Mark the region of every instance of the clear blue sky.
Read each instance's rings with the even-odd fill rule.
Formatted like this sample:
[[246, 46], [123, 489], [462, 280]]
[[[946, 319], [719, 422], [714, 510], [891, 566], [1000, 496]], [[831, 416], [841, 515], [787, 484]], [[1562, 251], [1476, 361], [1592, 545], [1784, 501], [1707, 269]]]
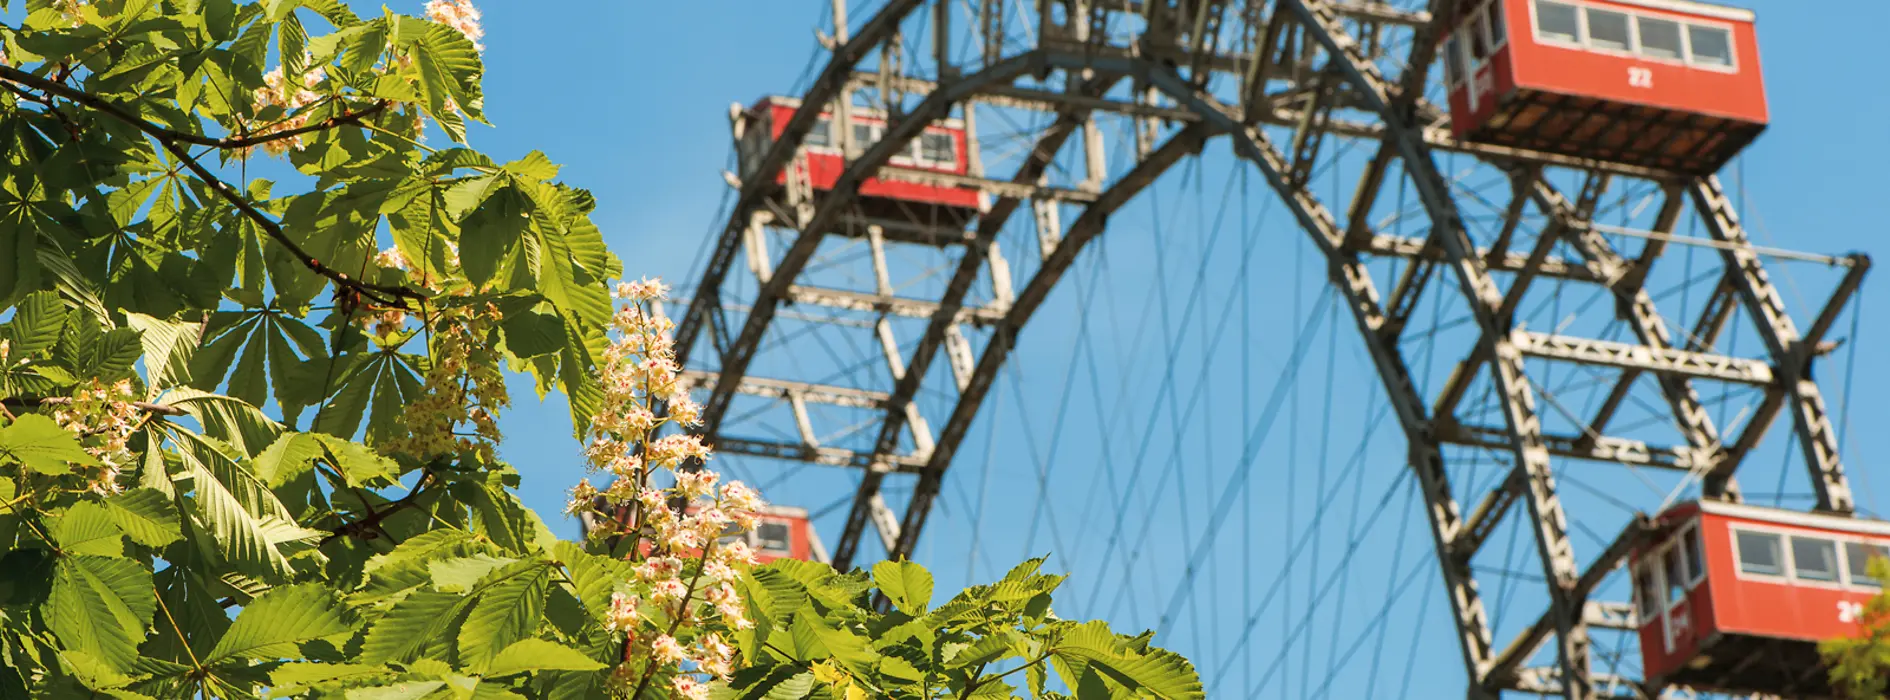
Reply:
[[[1194, 596], [1177, 596], [1185, 561], [1233, 477], [1246, 432], [1258, 425], [1303, 319], [1329, 313], [1303, 239], [1256, 184], [1247, 196], [1218, 195], [1234, 168], [1223, 155], [1203, 158], [1199, 187], [1174, 175], [1153, 196], [1121, 214], [1024, 335], [1013, 378], [999, 385], [963, 451], [918, 555], [939, 572], [942, 587], [990, 579], [1027, 554], [1055, 553], [1051, 567], [1075, 573], [1059, 609], [1067, 616], [1103, 616], [1124, 630], [1162, 627], [1162, 645], [1188, 653], [1210, 678], [1216, 696], [1461, 697], [1462, 675], [1423, 525], [1412, 508], [1396, 424], [1370, 424], [1383, 406], [1349, 320], [1341, 316], [1313, 331], [1292, 393], [1198, 575]], [[474, 145], [506, 158], [537, 148], [565, 166], [561, 177], [598, 195], [597, 222], [632, 276], [659, 275], [683, 286], [728, 190], [719, 172], [730, 163], [726, 107], [767, 94], [792, 94], [808, 68], [827, 2], [531, 3], [486, 1], [487, 112], [497, 128], [474, 130]], [[1756, 10], [1773, 124], [1743, 161], [1747, 216], [1760, 243], [1816, 252], [1885, 252], [1881, 164], [1890, 158], [1890, 96], [1878, 71], [1890, 4], [1860, 1], [1817, 3], [1753, 0], [1742, 4]], [[1890, 371], [1872, 361], [1890, 341], [1890, 285], [1878, 279], [1866, 286], [1861, 344], [1845, 448], [1862, 505], [1875, 511], [1890, 480], [1875, 473], [1890, 449], [1883, 430]], [[581, 463], [560, 401], [538, 406], [521, 390], [520, 405], [505, 417], [506, 455], [524, 474], [525, 499], [567, 534], [575, 524], [555, 520]], [[1541, 608], [1532, 544], [1505, 528], [1490, 546], [1510, 548], [1479, 573], [1502, 642]], [[1575, 474], [1563, 485], [1580, 553], [1593, 554], [1627, 514], [1608, 502], [1628, 489], [1635, 508], [1659, 504], [1635, 478]], [[1214, 295], [1233, 289], [1239, 264], [1218, 263], [1204, 273], [1209, 298], [1188, 317], [1184, 311], [1199, 260], [1242, 241], [1236, 215], [1245, 205], [1261, 248], [1249, 258], [1254, 297], [1244, 305]], [[1162, 316], [1181, 326], [1179, 400], [1184, 404], [1202, 388], [1193, 421], [1179, 421], [1147, 393], [1162, 364]], [[767, 492], [773, 500], [818, 509], [847, 494], [848, 474], [808, 474]], [[1789, 430], [1782, 420], [1743, 475], [1755, 499], [1770, 502]], [[1801, 265], [1775, 275], [1799, 314], [1832, 276]], [[1101, 546], [1118, 525], [1130, 540], [1147, 533], [1133, 565]], [[1838, 409], [1848, 352], [1841, 352], [1819, 374]], [[1143, 466], [1129, 510], [1118, 515], [1105, 496], [1125, 486]], [[762, 482], [783, 473], [779, 465], [729, 460]], [[1222, 311], [1237, 311], [1226, 342], [1212, 340]], [[1483, 483], [1496, 472], [1470, 463], [1459, 481]], [[1224, 201], [1234, 208], [1220, 238], [1211, 222]], [[1784, 492], [1804, 494], [1803, 474], [1792, 466]], [[830, 539], [839, 533], [837, 515], [818, 522]], [[1167, 259], [1152, 258], [1156, 235], [1167, 241]], [[1103, 389], [1090, 388], [1089, 371], [1100, 364]], [[1314, 521], [1321, 533], [1292, 555]], [[926, 404], [936, 428], [946, 406]], [[1161, 621], [1172, 600], [1181, 601], [1173, 621]]]

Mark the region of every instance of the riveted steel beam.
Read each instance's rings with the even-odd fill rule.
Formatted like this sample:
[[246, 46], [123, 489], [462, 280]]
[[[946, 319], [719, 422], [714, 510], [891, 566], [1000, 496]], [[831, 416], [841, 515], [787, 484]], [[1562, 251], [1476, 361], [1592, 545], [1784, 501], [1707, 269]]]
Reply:
[[1162, 67], [1143, 65], [1138, 73], [1150, 84], [1207, 119], [1218, 130], [1229, 135], [1236, 155], [1254, 164], [1311, 239], [1328, 258], [1331, 281], [1342, 292], [1409, 442], [1408, 462], [1425, 498], [1425, 510], [1447, 589], [1460, 648], [1471, 668], [1481, 668], [1493, 654], [1488, 616], [1469, 568], [1447, 556], [1447, 545], [1463, 526], [1444, 463], [1440, 443], [1408, 368], [1395, 343], [1386, 341], [1380, 332], [1387, 320], [1371, 275], [1355, 251], [1345, 247], [1345, 232], [1328, 209], [1305, 188], [1292, 185], [1288, 161], [1260, 130], [1238, 122], [1232, 110]]
[[[997, 193], [998, 199], [981, 215], [972, 242], [968, 244], [931, 317], [931, 321], [906, 365], [908, 369], [896, 383], [892, 396], [901, 409], [916, 395], [942, 345], [946, 343], [951, 330], [957, 326], [959, 310], [984, 266], [998, 232], [1023, 201], [1032, 195], [1024, 191]], [[1057, 152], [1088, 119], [1088, 113], [1079, 107], [1062, 110], [1054, 123], [1043, 132], [1010, 182], [1024, 185], [1039, 182]], [[849, 567], [856, 554], [861, 533], [871, 517], [884, 475], [870, 471], [859, 486], [840, 539], [834, 548], [834, 561], [839, 568]], [[904, 410], [889, 410], [876, 443], [876, 453], [890, 453], [896, 447], [898, 435], [909, 419]], [[1118, 72], [1096, 76], [1073, 87], [1074, 95], [1102, 95], [1122, 79]], [[901, 529], [908, 537], [917, 538], [920, 529], [907, 525]], [[961, 395], [972, 380], [968, 378], [960, 383]]]
[[[894, 154], [900, 152], [930, 123], [942, 117], [980, 85], [1006, 81], [1041, 67], [1043, 54], [1031, 52], [1002, 61], [933, 92], [903, 118], [891, 123], [881, 139], [869, 147], [857, 160], [852, 161], [838, 177], [787, 252], [776, 265], [772, 277], [760, 287], [741, 331], [722, 358], [720, 376], [704, 405], [701, 432], [710, 435], [718, 430], [728, 408], [736, 381], [745, 374], [784, 295], [815, 252], [822, 236], [832, 229], [858, 195], [860, 184], [877, 173]], [[708, 288], [700, 288], [694, 301], [699, 302], [710, 293]], [[810, 98], [797, 110], [795, 120], [809, 109]]]
[[[1770, 281], [1751, 242], [1716, 177], [1694, 180], [1688, 191], [1711, 237], [1719, 243], [1729, 281], [1743, 303], [1771, 357], [1778, 362], [1779, 385], [1769, 390], [1742, 434], [1705, 478], [1704, 485], [1708, 490], [1721, 490], [1740, 462], [1758, 442], [1788, 400], [1819, 510], [1849, 514], [1855, 507], [1838, 451], [1837, 436], [1819, 388], [1808, 374], [1811, 351], [1817, 341], [1801, 337], [1775, 286]], [[1835, 303], [1840, 307], [1856, 288], [1853, 283]]]
[[[1565, 697], [1575, 700], [1592, 698], [1588, 633], [1569, 592], [1580, 576], [1569, 537], [1567, 518], [1560, 502], [1531, 388], [1523, 371], [1523, 356], [1508, 338], [1506, 320], [1498, 317], [1503, 298], [1469, 238], [1444, 176], [1439, 172], [1411, 111], [1394, 109], [1392, 87], [1340, 23], [1331, 3], [1308, 0], [1282, 0], [1279, 11], [1293, 11], [1381, 120], [1399, 149], [1400, 158], [1432, 222], [1431, 237], [1440, 243], [1482, 333], [1494, 383], [1511, 435], [1511, 452], [1524, 482], [1538, 552], [1550, 590]], [[1411, 61], [1414, 70], [1427, 69], [1435, 42], [1421, 29], [1413, 51], [1425, 59]], [[1451, 15], [1438, 10], [1434, 2], [1433, 15]]]
[[711, 318], [710, 310], [718, 304], [721, 286], [733, 261], [752, 213], [758, 209], [775, 176], [788, 164], [828, 103], [843, 90], [856, 64], [876, 46], [898, 31], [899, 24], [911, 12], [922, 4], [922, 0], [889, 0], [861, 29], [859, 33], [839, 47], [802, 98], [802, 102], [742, 186], [730, 216], [705, 267], [689, 309], [678, 324], [676, 351], [678, 364], [686, 366], [702, 323]]

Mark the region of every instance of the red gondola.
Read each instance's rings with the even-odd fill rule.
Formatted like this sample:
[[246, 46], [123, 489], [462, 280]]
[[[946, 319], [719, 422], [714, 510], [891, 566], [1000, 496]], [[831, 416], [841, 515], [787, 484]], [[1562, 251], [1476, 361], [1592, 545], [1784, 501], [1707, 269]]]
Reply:
[[[758, 515], [756, 528], [746, 533], [722, 538], [725, 543], [738, 537], [747, 543], [756, 556], [757, 562], [763, 564], [779, 559], [794, 559], [822, 563], [830, 563], [829, 555], [803, 508], [768, 505]], [[580, 513], [580, 528], [586, 535], [597, 526], [596, 519], [613, 517], [605, 511]], [[639, 551], [648, 553], [650, 544], [647, 540], [639, 543]], [[600, 498], [598, 502], [601, 508], [608, 508]], [[690, 506], [687, 512], [693, 512], [696, 506]]]
[[1441, 41], [1439, 61], [1444, 65], [1453, 134], [1462, 139], [1699, 174], [1716, 171], [1764, 130], [1768, 116], [1751, 11], [1682, 0], [1471, 0]]
[[[922, 133], [888, 161], [875, 177], [866, 178], [859, 187], [859, 206], [873, 216], [909, 220], [921, 223], [963, 223], [980, 210], [983, 201], [980, 190], [965, 180], [969, 174], [968, 141], [963, 120], [946, 119], [926, 126]], [[804, 177], [816, 196], [830, 191], [846, 165], [832, 112], [824, 112], [802, 141], [804, 154], [774, 175], [774, 185], [786, 188], [790, 177]], [[747, 110], [732, 108], [742, 179], [752, 176], [755, 165], [783, 130], [800, 104], [795, 98], [765, 97]], [[849, 110], [850, 134], [860, 153], [882, 138], [887, 122], [884, 112], [855, 106]]]
[[829, 555], [814, 529], [805, 509], [769, 505], [760, 515], [756, 528], [742, 536], [756, 555], [759, 564], [764, 564], [779, 559], [794, 559], [822, 563], [830, 563]]
[[1701, 500], [1672, 507], [1657, 518], [1661, 538], [1632, 552], [1631, 560], [1645, 677], [1654, 684], [1676, 684], [1735, 693], [1758, 692], [1798, 697], [1823, 697], [1831, 693], [1816, 647], [1819, 640], [1859, 634], [1858, 621], [1864, 602], [1879, 592], [1882, 583], [1867, 576], [1867, 560], [1890, 552], [1890, 523]]

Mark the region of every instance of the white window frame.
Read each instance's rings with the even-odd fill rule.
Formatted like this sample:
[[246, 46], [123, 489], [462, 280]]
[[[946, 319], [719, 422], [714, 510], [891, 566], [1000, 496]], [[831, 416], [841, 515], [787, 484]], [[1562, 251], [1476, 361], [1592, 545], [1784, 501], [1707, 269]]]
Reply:
[[1842, 537], [1828, 534], [1804, 534], [1787, 536], [1821, 540], [1832, 545], [1834, 550], [1833, 564], [1835, 568], [1833, 581], [1823, 581], [1799, 576], [1795, 552], [1789, 539], [1786, 543], [1785, 552], [1791, 563], [1792, 575], [1794, 585], [1802, 585], [1815, 587], [1840, 589], [1844, 588], [1848, 578]]
[[[790, 521], [782, 520], [775, 520], [764, 517], [749, 534], [751, 538], [751, 547], [755, 552], [781, 556], [792, 556], [794, 548], [794, 530]], [[760, 533], [761, 525], [780, 525], [787, 529], [786, 546], [783, 550], [774, 550], [765, 548]]]
[[[1469, 76], [1465, 75], [1465, 67], [1467, 63], [1464, 59], [1461, 31], [1452, 31], [1446, 38], [1441, 50], [1445, 56], [1446, 66], [1446, 82], [1447, 88], [1453, 90], [1458, 86], [1468, 82]], [[1455, 71], [1451, 70], [1448, 66], [1455, 66]]]
[[[1691, 68], [1738, 75], [1741, 62], [1736, 27], [1725, 23], [1689, 19], [1681, 21], [1685, 64]], [[1696, 60], [1692, 50], [1690, 29], [1694, 26], [1724, 31], [1727, 37], [1731, 63], [1727, 65], [1701, 63]]]
[[1842, 582], [1850, 589], [1862, 591], [1879, 591], [1890, 585], [1890, 582], [1880, 581], [1876, 586], [1854, 583], [1849, 565], [1849, 554], [1847, 544], [1860, 544], [1867, 547], [1874, 546], [1884, 551], [1890, 559], [1890, 541], [1879, 540], [1857, 537], [1838, 538], [1839, 557], [1842, 568]]
[[1586, 35], [1586, 16], [1581, 3], [1570, 0], [1548, 0], [1560, 4], [1574, 7], [1576, 11], [1576, 38], [1572, 41], [1543, 34], [1537, 11], [1537, 0], [1528, 0], [1531, 35], [1537, 44], [1570, 48], [1586, 48], [1583, 42]]
[[827, 143], [823, 145], [817, 145], [807, 144], [803, 137], [803, 146], [807, 151], [817, 153], [839, 153], [839, 141], [834, 130], [834, 125], [836, 121], [831, 114], [821, 114], [816, 120], [815, 129], [824, 123], [827, 128]]
[[[926, 167], [939, 168], [955, 171], [958, 165], [957, 161], [958, 135], [949, 129], [939, 128], [927, 128], [913, 141], [915, 162]], [[944, 135], [948, 140], [948, 157], [944, 160], [933, 159], [926, 156], [923, 141], [926, 135]]]
[[[1699, 522], [1697, 518], [1683, 528], [1681, 536], [1676, 540], [1679, 546], [1684, 550], [1688, 541], [1696, 541], [1700, 543], [1698, 554], [1701, 559], [1698, 563], [1698, 574], [1696, 575], [1689, 571], [1689, 580], [1687, 586], [1690, 590], [1698, 585], [1707, 578], [1710, 570], [1705, 559], [1707, 552]], [[1684, 555], [1690, 560], [1692, 556], [1690, 552]]]
[[[1662, 639], [1668, 652], [1674, 649], [1673, 614], [1691, 595], [1706, 578], [1708, 569], [1704, 561], [1699, 564], [1700, 575], [1692, 576], [1687, 560], [1692, 556], [1686, 548], [1687, 538], [1699, 536], [1699, 521], [1695, 519], [1677, 530], [1675, 535], [1641, 555], [1639, 568], [1641, 573], [1649, 574], [1655, 595], [1660, 596], [1653, 607], [1661, 628]], [[1682, 594], [1675, 599], [1668, 596], [1672, 588], [1669, 584], [1669, 554], [1677, 551], [1683, 574], [1687, 579], [1680, 587]], [[1636, 598], [1635, 611], [1637, 615], [1644, 615], [1643, 591], [1637, 574], [1631, 582]], [[1643, 619], [1637, 622], [1643, 626], [1655, 620]], [[1688, 615], [1690, 621], [1694, 613], [1690, 609]], [[1702, 540], [1701, 555], [1705, 554]]]
[[[1687, 66], [1690, 55], [1688, 39], [1688, 30], [1690, 25], [1688, 21], [1657, 14], [1639, 13], [1630, 17], [1631, 33], [1634, 39], [1634, 54], [1638, 59], [1671, 65]], [[1643, 51], [1644, 45], [1641, 40], [1640, 23], [1642, 19], [1670, 22], [1678, 27], [1680, 41], [1678, 58], [1649, 55]]]
[[[1699, 17], [1633, 9], [1578, 0], [1548, 0], [1576, 8], [1578, 36], [1574, 42], [1543, 34], [1537, 11], [1537, 0], [1529, 0], [1530, 34], [1538, 45], [1577, 49], [1596, 53], [1728, 74], [1740, 73], [1741, 59], [1737, 39], [1737, 27], [1732, 24]], [[1680, 24], [1682, 57], [1678, 59], [1652, 56], [1641, 52], [1639, 21], [1641, 16]], [[1628, 16], [1629, 46], [1627, 50], [1598, 47], [1592, 41], [1587, 10], [1591, 7]], [[1727, 34], [1731, 65], [1701, 63], [1694, 58], [1689, 30], [1694, 26], [1722, 31]]]
[[[1846, 543], [1859, 543], [1890, 550], [1890, 540], [1862, 537], [1823, 531], [1815, 531], [1776, 527], [1749, 523], [1729, 524], [1734, 560], [1734, 576], [1739, 579], [1843, 591], [1874, 592], [1884, 589], [1879, 587], [1853, 583], [1851, 579]], [[1826, 540], [1836, 544], [1836, 564], [1839, 576], [1837, 581], [1821, 581], [1802, 578], [1798, 575], [1796, 561], [1788, 540], [1781, 539], [1781, 552], [1784, 575], [1748, 573], [1743, 568], [1743, 559], [1737, 545], [1737, 533], [1741, 531], [1768, 534], [1788, 538], [1795, 535]]]
[[[1634, 58], [1641, 58], [1638, 49], [1638, 38], [1636, 13], [1618, 7], [1584, 2], [1581, 6], [1581, 26], [1583, 30], [1582, 40], [1585, 50], [1595, 53]], [[1624, 49], [1607, 48], [1594, 45], [1588, 14], [1590, 9], [1621, 15], [1626, 18], [1628, 33], [1628, 47]]]
[[[1784, 538], [1790, 534], [1790, 530], [1760, 526], [1756, 527], [1749, 524], [1741, 524], [1729, 526], [1729, 538], [1734, 562], [1734, 571], [1737, 578], [1742, 579], [1785, 584], [1793, 583], [1793, 563]], [[1753, 573], [1745, 570], [1743, 564], [1743, 554], [1737, 538], [1742, 531], [1779, 537], [1779, 566], [1781, 573], [1773, 574]]]

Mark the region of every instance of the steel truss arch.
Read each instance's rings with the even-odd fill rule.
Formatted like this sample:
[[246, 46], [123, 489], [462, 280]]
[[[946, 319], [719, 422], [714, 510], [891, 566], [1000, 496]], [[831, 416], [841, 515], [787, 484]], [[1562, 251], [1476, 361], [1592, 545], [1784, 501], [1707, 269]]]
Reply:
[[[1789, 410], [1819, 509], [1846, 514], [1853, 508], [1832, 422], [1809, 366], [1870, 264], [1857, 255], [1823, 311], [1801, 332], [1785, 308], [1718, 180], [1453, 139], [1426, 95], [1438, 27], [1456, 14], [1453, 0], [1432, 0], [1422, 9], [1329, 0], [1131, 2], [1056, 0], [1062, 19], [1037, 16], [1035, 41], [1019, 51], [989, 50], [977, 70], [959, 70], [940, 39], [934, 76], [905, 76], [902, 25], [924, 18], [945, 35], [950, 3], [890, 0], [853, 33], [839, 15], [828, 62], [775, 142], [738, 183], [740, 193], [680, 323], [678, 351], [707, 400], [701, 432], [724, 450], [863, 470], [835, 551], [836, 566], [854, 565], [869, 524], [891, 558], [914, 553], [946, 474], [1026, 325], [1086, 246], [1107, 231], [1108, 218], [1176, 165], [1221, 137], [1261, 175], [1323, 257], [1408, 442], [1407, 464], [1419, 487], [1473, 698], [1518, 691], [1585, 699], [1607, 695], [1650, 696], [1666, 690], [1592, 668], [1589, 629], [1631, 625], [1633, 611], [1590, 597], [1650, 528], [1638, 517], [1585, 565], [1576, 557], [1552, 459], [1657, 467], [1701, 479], [1706, 497], [1739, 500], [1735, 471], [1781, 411]], [[893, 235], [854, 206], [868, 177], [903, 177], [889, 163], [929, 123], [959, 112], [969, 128], [975, 103], [1041, 111], [1048, 117], [1011, 177], [990, 181], [979, 171], [953, 181], [978, 185], [991, 200], [972, 227]], [[829, 384], [831, 376], [756, 377], [753, 363], [785, 302], [879, 315], [867, 322], [886, 363], [873, 388]], [[1471, 561], [1519, 501], [1546, 581], [1548, 609], [1511, 641], [1498, 647]], [[1691, 201], [1724, 267], [1724, 278], [1696, 328], [1674, 332], [1645, 283]], [[1399, 345], [1414, 310], [1437, 276], [1446, 274], [1475, 327], [1475, 341], [1435, 398], [1420, 388]], [[803, 157], [801, 142], [825, 108], [845, 115], [858, 89], [876, 91], [889, 116], [885, 136], [865, 149], [840, 136], [849, 160], [831, 190], [821, 195], [771, 184]], [[1549, 279], [1599, 287], [1632, 339], [1593, 338], [1527, 330], [1517, 320], [1532, 286]], [[1547, 360], [1618, 372], [1607, 399], [1566, 434], [1549, 429], [1528, 363]], [[1467, 155], [1508, 176], [1513, 193], [1494, 241], [1473, 239], [1453, 185], [1435, 160], [1441, 152]], [[1637, 257], [1620, 252], [1594, 220], [1598, 198], [1619, 178], [1647, 182], [1660, 192], [1660, 205]], [[1378, 144], [1346, 208], [1335, 214], [1307, 184], [1324, 142], [1337, 138]], [[955, 252], [949, 280], [923, 301], [897, 296], [885, 262], [887, 242]], [[1679, 445], [1664, 446], [1608, 432], [1638, 378], [1655, 383]], [[822, 245], [838, 239], [869, 244], [874, 291], [830, 290], [807, 281]], [[1512, 470], [1466, 512], [1445, 456], [1452, 445], [1503, 450]], [[737, 396], [761, 397], [790, 410], [798, 441], [728, 434]], [[1410, 238], [1376, 229], [1371, 219], [1389, 182], [1408, 182], [1417, 192], [1430, 233]], [[1035, 213], [1040, 250], [1034, 275], [1015, 288], [997, 236], [1020, 209]], [[1735, 438], [1711, 417], [1696, 382], [1756, 386], [1764, 397]], [[1096, 119], [1105, 114], [1136, 123], [1134, 163], [1111, 180], [1101, 165]], [[867, 411], [861, 449], [830, 445], [809, 419], [808, 403]], [[1765, 348], [1760, 359], [1721, 353], [1714, 343], [1736, 308], [1748, 313]], [[749, 256], [757, 285], [737, 334], [729, 332], [727, 287], [740, 256]], [[1082, 181], [1058, 189], [1046, 181], [1054, 159], [1071, 144], [1081, 144], [1088, 169]], [[1463, 414], [1474, 384], [1492, 389], [1500, 425], [1479, 424]], [[881, 490], [889, 474], [917, 475], [905, 509], [894, 511]], [[951, 408], [935, 432], [916, 402], [923, 390], [949, 394]], [[1532, 204], [1547, 219], [1528, 252], [1510, 249]], [[911, 353], [902, 350], [888, 316], [925, 322]], [[778, 259], [766, 252], [762, 226], [787, 230], [793, 241]], [[1370, 261], [1401, 260], [1403, 270], [1382, 294]], [[1550, 167], [1584, 184], [1572, 199], [1544, 176]], [[978, 29], [1002, 50], [1002, 13]], [[1083, 207], [1066, 227], [1055, 213], [1058, 200]], [[1410, 42], [1405, 58], [1389, 58], [1392, 31]], [[989, 333], [979, 354], [965, 337], [972, 323]], [[938, 388], [933, 366], [944, 353], [952, 380]], [[1238, 83], [1237, 99], [1211, 89], [1217, 77]], [[1128, 38], [1107, 30], [1123, 18], [1137, 18]], [[1552, 639], [1552, 666], [1528, 665]], [[970, 300], [980, 282], [991, 286], [990, 304]], [[1290, 142], [1267, 133], [1292, 128]], [[878, 72], [861, 66], [877, 53]]]

